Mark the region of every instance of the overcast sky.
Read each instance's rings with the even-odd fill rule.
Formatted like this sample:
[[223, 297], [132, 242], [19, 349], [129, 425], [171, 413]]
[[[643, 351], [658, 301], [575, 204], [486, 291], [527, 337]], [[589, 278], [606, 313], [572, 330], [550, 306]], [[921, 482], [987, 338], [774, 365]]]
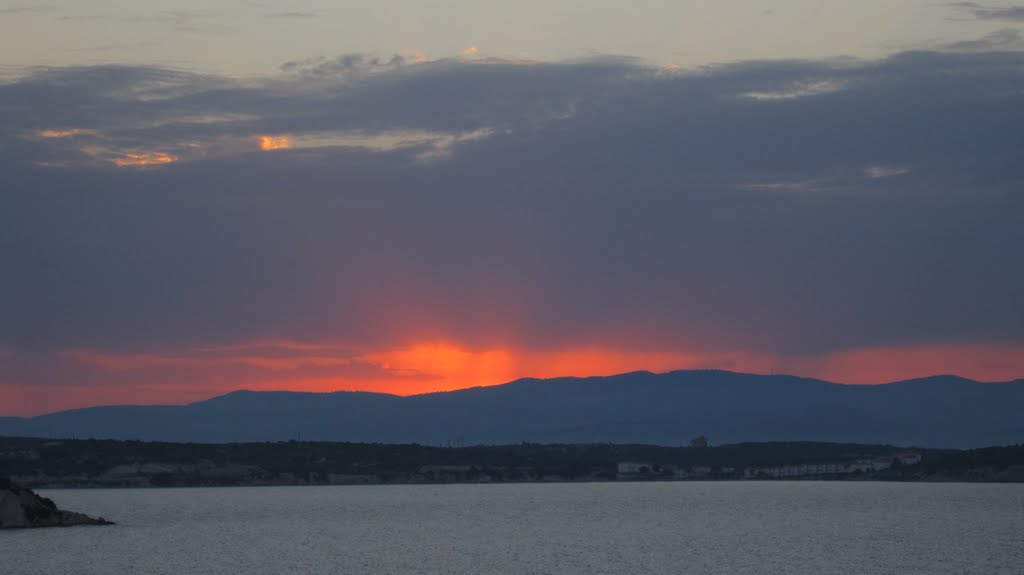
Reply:
[[641, 369], [715, 368], [811, 376], [867, 384], [946, 372], [989, 381], [1024, 377], [1024, 161], [1024, 4], [928, 1], [542, 2], [126, 2], [98, 1], [0, 4], [0, 415], [23, 415], [104, 403], [182, 403], [238, 389], [371, 390], [404, 394], [498, 383], [525, 376], [594, 375]]

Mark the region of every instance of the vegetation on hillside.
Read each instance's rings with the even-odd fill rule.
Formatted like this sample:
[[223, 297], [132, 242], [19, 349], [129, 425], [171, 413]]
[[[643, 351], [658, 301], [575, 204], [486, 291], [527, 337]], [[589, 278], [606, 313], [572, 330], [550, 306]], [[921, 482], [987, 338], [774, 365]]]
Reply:
[[[1018, 481], [1024, 479], [1024, 445], [967, 450], [906, 450], [889, 446], [803, 442], [734, 444], [715, 447], [677, 447], [607, 444], [521, 444], [498, 446], [441, 447], [415, 444], [382, 444], [322, 442], [281, 442], [208, 444], [102, 440], [62, 440], [0, 437], [0, 473], [32, 486], [169, 486], [380, 483], [397, 482], [574, 481], [677, 479], [738, 479], [765, 476], [757, 471], [773, 468], [802, 477], [903, 480], [983, 480]], [[815, 464], [851, 464], [855, 462], [874, 462], [870, 472], [858, 469], [833, 476], [816, 470]]]

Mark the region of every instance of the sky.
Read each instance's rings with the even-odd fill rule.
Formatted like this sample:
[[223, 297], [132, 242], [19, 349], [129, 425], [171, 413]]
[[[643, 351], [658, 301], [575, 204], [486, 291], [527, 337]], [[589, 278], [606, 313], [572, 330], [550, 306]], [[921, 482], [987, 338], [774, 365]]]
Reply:
[[96, 1], [0, 2], [0, 415], [28, 415], [101, 404], [186, 404], [238, 389], [420, 393], [502, 383], [522, 377], [591, 376], [638, 370], [712, 369], [791, 374], [865, 385], [950, 372], [986, 382], [1024, 378], [1024, 161], [1024, 4], [920, 1], [520, 1], [372, 1]]

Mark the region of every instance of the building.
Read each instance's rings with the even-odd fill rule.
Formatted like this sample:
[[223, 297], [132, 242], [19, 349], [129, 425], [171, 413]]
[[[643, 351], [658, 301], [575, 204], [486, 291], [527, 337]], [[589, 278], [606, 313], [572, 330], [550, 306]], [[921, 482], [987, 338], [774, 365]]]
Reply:
[[618, 462], [617, 469], [619, 475], [634, 475], [638, 474], [649, 473], [653, 471], [653, 465], [646, 462]]

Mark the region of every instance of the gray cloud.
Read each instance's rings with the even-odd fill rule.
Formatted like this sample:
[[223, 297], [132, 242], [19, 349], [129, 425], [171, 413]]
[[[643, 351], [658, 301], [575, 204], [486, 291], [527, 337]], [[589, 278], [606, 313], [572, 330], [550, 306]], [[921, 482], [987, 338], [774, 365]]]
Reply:
[[40, 13], [53, 12], [56, 8], [56, 6], [52, 4], [40, 4], [36, 4], [28, 5], [12, 6], [0, 8], [0, 14], [7, 15], [14, 15], [30, 13]]
[[950, 4], [951, 6], [969, 11], [976, 18], [986, 20], [998, 20], [1007, 21], [1024, 22], [1024, 6], [995, 7], [975, 2], [957, 2]]
[[[8, 183], [0, 190], [0, 263], [8, 280], [0, 283], [0, 343], [19, 348], [114, 347], [234, 341], [261, 337], [330, 338], [376, 343], [439, 337], [479, 345], [510, 341], [541, 348], [573, 343], [681, 349], [704, 346], [800, 354], [870, 345], [954, 341], [1024, 341], [1024, 271], [1015, 263], [1024, 244], [1022, 187], [1024, 55], [916, 52], [872, 62], [753, 62], [672, 75], [618, 59], [535, 65], [446, 61], [418, 64], [353, 57], [288, 67], [316, 72], [248, 82], [158, 69], [115, 67], [49, 70], [0, 85], [0, 166]], [[114, 167], [117, 154], [160, 152], [180, 159], [159, 168]], [[289, 136], [293, 148], [261, 152], [254, 139], [263, 133]], [[61, 138], [40, 138], [42, 130], [83, 130]], [[425, 163], [422, 155], [441, 144], [446, 152]]]
[[[227, 22], [227, 13], [210, 10], [192, 10], [167, 10], [142, 14], [120, 11], [94, 11], [90, 13], [74, 14], [61, 14], [55, 18], [60, 21], [78, 22], [91, 21], [111, 21], [142, 24], [157, 24], [166, 25], [176, 32], [220, 34], [231, 29]], [[51, 6], [48, 11], [57, 9]]]
[[306, 19], [319, 17], [321, 13], [314, 11], [286, 11], [284, 12], [277, 12], [265, 14], [264, 18], [273, 19]]
[[230, 29], [223, 21], [223, 15], [216, 12], [201, 10], [178, 10], [164, 12], [149, 21], [165, 22], [171, 25], [175, 31], [197, 33], [220, 33]]
[[1019, 30], [1013, 29], [1000, 29], [975, 40], [967, 40], [950, 43], [944, 46], [945, 49], [956, 51], [971, 52], [1014, 51], [1024, 50], [1024, 38]]
[[406, 59], [402, 56], [397, 54], [385, 59], [375, 56], [363, 54], [346, 54], [333, 59], [314, 58], [298, 61], [290, 61], [282, 64], [280, 68], [282, 72], [299, 74], [305, 76], [338, 78], [342, 76], [361, 75], [393, 71], [406, 65]]

